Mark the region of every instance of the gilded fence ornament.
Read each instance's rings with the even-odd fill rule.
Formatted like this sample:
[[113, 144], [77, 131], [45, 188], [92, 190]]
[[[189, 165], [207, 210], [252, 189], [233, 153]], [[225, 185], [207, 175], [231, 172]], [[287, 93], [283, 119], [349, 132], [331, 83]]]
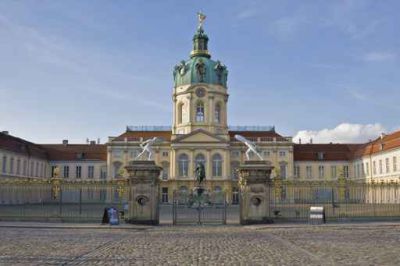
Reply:
[[56, 166], [53, 172], [53, 176], [50, 180], [51, 184], [52, 198], [54, 199], [58, 199], [61, 189], [61, 179], [59, 178], [60, 172], [59, 168], [60, 167]]
[[126, 191], [126, 180], [118, 180], [117, 183], [117, 190], [116, 188], [119, 198], [123, 198], [124, 194]]

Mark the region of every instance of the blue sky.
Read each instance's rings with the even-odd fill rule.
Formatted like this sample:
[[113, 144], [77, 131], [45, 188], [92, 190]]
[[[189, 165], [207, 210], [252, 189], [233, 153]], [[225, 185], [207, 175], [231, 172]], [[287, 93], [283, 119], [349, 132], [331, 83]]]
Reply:
[[0, 130], [9, 130], [11, 134], [39, 143], [51, 142], [57, 143], [66, 138], [73, 142], [84, 142], [87, 138], [105, 141], [107, 137], [121, 134], [127, 125], [170, 125], [172, 121], [172, 69], [175, 64], [188, 57], [192, 45], [191, 40], [197, 24], [196, 12], [202, 10], [207, 16], [205, 30], [210, 38], [209, 49], [214, 59], [218, 59], [228, 66], [229, 104], [228, 120], [230, 125], [275, 125], [278, 132], [283, 135], [313, 137], [318, 141], [363, 141], [383, 131], [392, 131], [399, 128], [400, 100], [400, 34], [399, 1], [346, 0], [316, 1], [233, 1], [122, 1], [15, 1], [1, 0], [0, 5]]

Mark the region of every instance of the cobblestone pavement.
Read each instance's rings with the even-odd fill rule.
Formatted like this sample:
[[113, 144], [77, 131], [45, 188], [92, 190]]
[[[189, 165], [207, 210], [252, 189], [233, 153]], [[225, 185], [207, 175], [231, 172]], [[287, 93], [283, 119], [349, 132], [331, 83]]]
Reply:
[[13, 228], [0, 228], [0, 265], [400, 265], [400, 225], [357, 225], [337, 226], [289, 226], [281, 227], [273, 226], [251, 227], [229, 226], [197, 226], [173, 227], [167, 226], [155, 227], [144, 230], [120, 229], [93, 229], [83, 228], [79, 229]]

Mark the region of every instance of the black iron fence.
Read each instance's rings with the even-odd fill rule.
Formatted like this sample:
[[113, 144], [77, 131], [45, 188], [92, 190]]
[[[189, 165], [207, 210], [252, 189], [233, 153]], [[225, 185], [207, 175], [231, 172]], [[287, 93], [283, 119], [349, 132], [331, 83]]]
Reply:
[[89, 222], [100, 222], [106, 207], [114, 207], [119, 210], [124, 211], [127, 200], [127, 185], [123, 182], [102, 182], [98, 181], [88, 182], [62, 182], [59, 180], [48, 181], [44, 180], [6, 180], [0, 181], [0, 220], [58, 221]]

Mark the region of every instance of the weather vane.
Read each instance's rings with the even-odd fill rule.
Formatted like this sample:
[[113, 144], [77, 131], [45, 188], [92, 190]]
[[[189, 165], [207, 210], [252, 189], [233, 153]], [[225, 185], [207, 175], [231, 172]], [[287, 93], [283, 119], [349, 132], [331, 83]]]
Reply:
[[201, 11], [197, 13], [198, 17], [199, 24], [198, 27], [199, 29], [202, 28], [203, 25], [206, 18], [206, 14], [205, 16]]

